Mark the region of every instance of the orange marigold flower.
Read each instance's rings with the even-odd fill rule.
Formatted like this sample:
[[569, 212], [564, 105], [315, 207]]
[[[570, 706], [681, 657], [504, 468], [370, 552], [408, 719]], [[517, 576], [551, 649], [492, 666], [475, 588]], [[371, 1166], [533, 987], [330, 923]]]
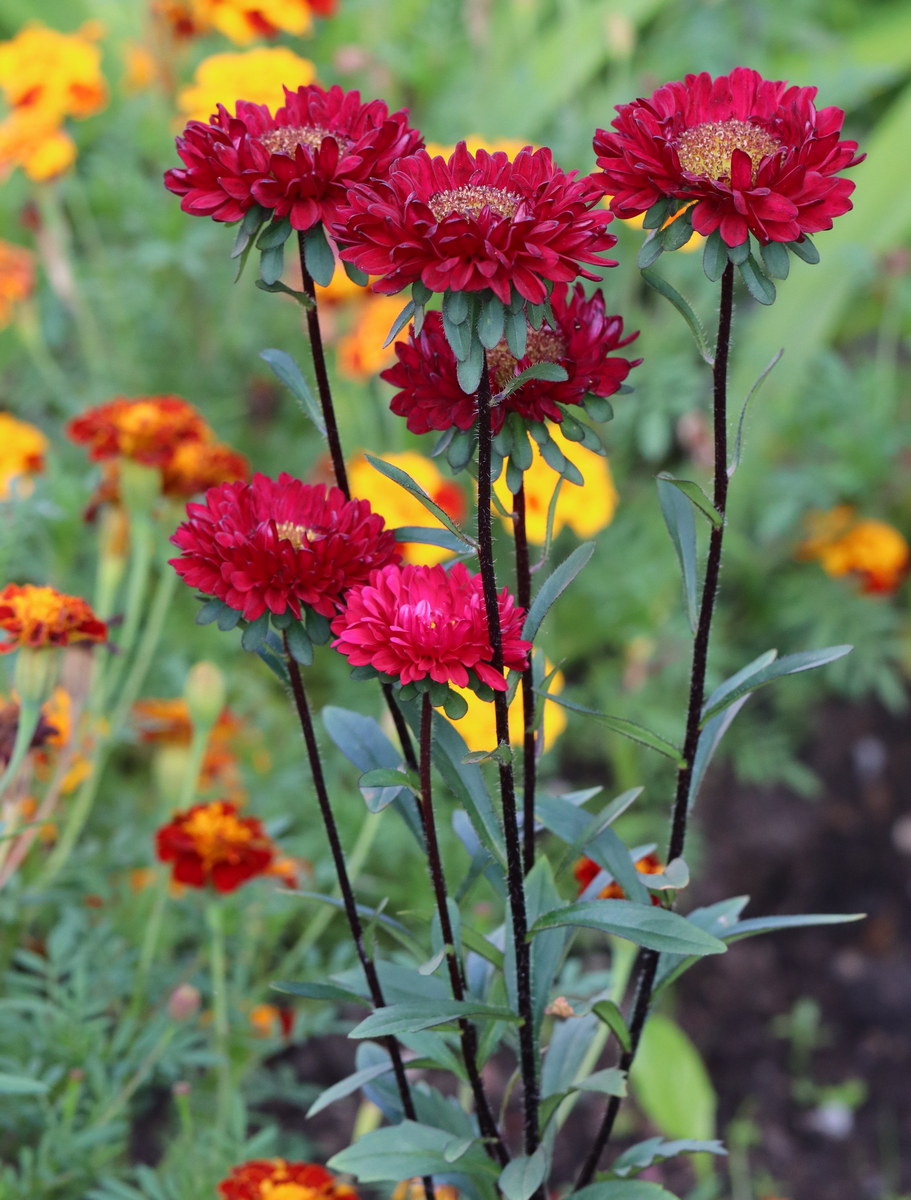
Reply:
[[[12, 320], [16, 306], [31, 295], [34, 289], [35, 279], [34, 255], [26, 248], [0, 239], [0, 329], [8, 326]], [[5, 437], [0, 443], [5, 448]], [[8, 414], [0, 414], [1, 419]]]
[[281, 1158], [251, 1160], [232, 1168], [231, 1175], [218, 1185], [218, 1191], [223, 1200], [358, 1200], [358, 1195], [354, 1188], [343, 1182], [322, 1166], [303, 1162], [290, 1162]]
[[21, 168], [28, 178], [36, 182], [43, 182], [60, 176], [71, 167], [76, 157], [76, 147], [71, 137], [45, 113], [26, 108], [18, 108], [11, 111], [5, 120], [0, 123], [0, 181], [15, 168]]
[[850, 505], [840, 505], [828, 511], [811, 513], [807, 519], [809, 537], [797, 547], [796, 555], [799, 560], [818, 560], [827, 574], [833, 577], [852, 575], [858, 578], [862, 592], [883, 594], [895, 591], [907, 575], [911, 558], [908, 542], [896, 528], [882, 521], [857, 517]]
[[67, 434], [76, 442], [89, 446], [91, 459], [100, 460], [121, 456], [143, 464], [162, 467], [169, 462], [177, 445], [182, 442], [201, 442], [211, 439], [211, 430], [196, 409], [180, 397], [173, 395], [154, 395], [132, 399], [119, 397], [87, 411], [68, 423]]
[[[417, 1177], [401, 1181], [397, 1184], [393, 1191], [391, 1200], [425, 1200], [425, 1190], [423, 1180]], [[458, 1200], [459, 1191], [453, 1184], [440, 1184], [434, 1186], [433, 1191], [434, 1200]]]
[[46, 586], [8, 584], [0, 593], [0, 628], [10, 635], [11, 640], [0, 644], [0, 654], [7, 653], [22, 647], [36, 648], [65, 646], [78, 641], [105, 641], [107, 637], [107, 625], [97, 618], [88, 603], [81, 598], [67, 595]]
[[62, 33], [37, 21], [25, 25], [13, 39], [0, 43], [0, 88], [7, 103], [13, 109], [26, 109], [46, 115], [51, 121], [58, 123], [68, 116], [83, 118], [100, 111], [107, 102], [108, 91], [101, 69], [101, 51], [96, 43], [103, 30], [97, 23], [89, 23], [73, 34]]
[[[10, 494], [14, 481], [44, 470], [44, 458], [48, 444], [47, 438], [37, 427], [14, 417], [8, 413], [0, 413], [0, 499], [6, 499]], [[17, 491], [24, 495], [33, 486], [28, 480], [24, 488], [21, 483]], [[0, 308], [4, 301], [0, 298]], [[0, 278], [0, 290], [3, 285]]]
[[337, 349], [339, 373], [350, 379], [361, 380], [370, 378], [396, 361], [395, 345], [384, 346], [390, 328], [401, 310], [401, 300], [397, 297], [377, 296], [367, 292], [352, 329], [339, 340]]
[[275, 854], [275, 847], [258, 818], [237, 816], [237, 804], [223, 801], [195, 805], [185, 811], [175, 813], [171, 821], [156, 832], [156, 852], [160, 861], [172, 863], [172, 878], [181, 883], [200, 888], [210, 884], [219, 892], [233, 891], [244, 882], [268, 871]]
[[170, 457], [162, 464], [162, 494], [183, 499], [188, 499], [218, 484], [237, 481], [248, 482], [250, 475], [250, 464], [246, 457], [225, 444], [216, 442], [188, 440], [177, 443]]
[[[293, 1033], [294, 1015], [293, 1010], [287, 1007], [265, 1003], [254, 1006], [249, 1013], [249, 1023], [254, 1036], [265, 1038], [283, 1037], [288, 1038]], [[281, 1193], [273, 1190], [270, 1194], [274, 1197], [280, 1197]]]
[[[582, 857], [574, 863], [573, 872], [578, 884], [580, 896], [585, 891], [601, 871], [600, 866], [588, 857]], [[637, 871], [646, 875], [662, 873], [665, 867], [653, 852], [639, 858], [634, 864]], [[627, 899], [626, 895], [621, 886], [613, 880], [598, 892], [598, 899]], [[660, 905], [660, 899], [656, 896], [652, 896], [651, 901], [653, 905]]]

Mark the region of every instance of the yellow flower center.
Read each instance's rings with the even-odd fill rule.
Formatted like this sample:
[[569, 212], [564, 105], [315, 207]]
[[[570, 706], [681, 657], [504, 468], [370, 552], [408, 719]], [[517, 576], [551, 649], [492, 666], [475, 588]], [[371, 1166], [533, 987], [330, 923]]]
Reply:
[[293, 1182], [282, 1182], [275, 1184], [264, 1180], [261, 1186], [262, 1200], [313, 1200], [320, 1195], [319, 1191], [311, 1187]]
[[715, 180], [730, 178], [732, 152], [738, 148], [748, 154], [752, 163], [754, 180], [760, 163], [765, 157], [773, 155], [780, 149], [781, 143], [769, 132], [760, 126], [747, 121], [732, 119], [726, 121], [706, 122], [685, 131], [677, 138], [676, 147], [681, 167], [686, 171]]
[[320, 539], [320, 531], [291, 522], [276, 522], [276, 532], [279, 539], [289, 541], [295, 549], [300, 550], [305, 545]]
[[202, 860], [206, 870], [210, 870], [214, 865], [234, 859], [238, 851], [253, 840], [254, 834], [235, 814], [226, 810], [225, 805], [220, 802], [214, 802], [193, 812], [185, 823], [184, 830], [193, 840], [196, 851]]
[[267, 132], [260, 137], [260, 141], [270, 153], [282, 153], [293, 157], [297, 146], [304, 146], [317, 150], [325, 138], [330, 137], [339, 145], [340, 150], [344, 150], [349, 140], [342, 135], [317, 126], [283, 126]]
[[[567, 354], [567, 347], [561, 336], [553, 330], [542, 326], [539, 330], [528, 329], [527, 337], [526, 354], [530, 364], [545, 362], [558, 362]], [[517, 361], [508, 348], [504, 339], [488, 353], [488, 366], [497, 390], [502, 390], [514, 377]]]
[[514, 217], [521, 200], [520, 196], [502, 189], [485, 185], [471, 185], [438, 192], [429, 197], [428, 205], [439, 223], [447, 216], [456, 213], [466, 217], [477, 218], [483, 209], [488, 208], [502, 217], [510, 219]]

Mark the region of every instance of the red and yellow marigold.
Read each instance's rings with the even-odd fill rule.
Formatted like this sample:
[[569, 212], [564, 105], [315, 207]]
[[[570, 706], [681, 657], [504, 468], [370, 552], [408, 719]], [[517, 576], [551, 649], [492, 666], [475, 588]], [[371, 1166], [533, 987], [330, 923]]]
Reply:
[[218, 1185], [218, 1192], [222, 1200], [358, 1200], [358, 1194], [351, 1186], [343, 1182], [322, 1166], [303, 1162], [294, 1162], [279, 1158], [251, 1160], [233, 1168], [230, 1175]]
[[96, 617], [89, 604], [83, 599], [62, 593], [49, 586], [8, 584], [0, 593], [0, 629], [9, 635], [10, 640], [0, 643], [0, 655], [22, 648], [37, 649], [66, 646], [78, 642], [104, 642], [107, 637], [107, 625]]
[[160, 861], [171, 864], [173, 879], [181, 884], [202, 888], [210, 885], [220, 892], [230, 892], [254, 877], [268, 873], [276, 852], [275, 845], [266, 833], [258, 817], [239, 817], [235, 803], [217, 800], [206, 804], [198, 804], [185, 811], [175, 813], [156, 833], [156, 852]]
[[862, 591], [869, 593], [890, 593], [898, 588], [908, 574], [911, 557], [908, 542], [899, 530], [883, 521], [859, 517], [850, 505], [840, 505], [828, 511], [812, 513], [807, 519], [808, 537], [797, 548], [797, 557], [802, 560], [817, 560], [829, 576], [838, 577], [850, 575], [857, 579]]

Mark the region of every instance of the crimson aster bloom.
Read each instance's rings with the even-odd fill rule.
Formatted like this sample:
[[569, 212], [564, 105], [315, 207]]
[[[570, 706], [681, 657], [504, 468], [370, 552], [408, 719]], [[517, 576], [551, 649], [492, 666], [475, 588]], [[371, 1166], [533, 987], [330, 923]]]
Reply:
[[191, 121], [177, 141], [177, 151], [185, 166], [165, 172], [165, 186], [180, 197], [183, 211], [225, 222], [238, 221], [256, 204], [278, 218], [287, 217], [295, 230], [305, 231], [322, 222], [327, 226], [336, 219], [349, 187], [358, 182], [383, 177], [394, 160], [421, 147], [422, 136], [408, 125], [405, 109], [391, 114], [380, 99], [362, 103], [359, 92], [310, 84], [293, 91], [285, 87], [285, 103], [273, 115], [267, 106], [239, 100], [233, 114], [221, 104], [209, 123]]
[[573, 281], [578, 275], [598, 279], [580, 265], [586, 263], [604, 267], [616, 264], [601, 257], [617, 240], [606, 228], [612, 215], [597, 204], [603, 192], [593, 179], [561, 171], [554, 163], [549, 149], [522, 149], [512, 161], [504, 151], [470, 153], [462, 141], [448, 160], [421, 151], [395, 163], [386, 180], [371, 178], [352, 187], [333, 232], [342, 245], [341, 256], [370, 275], [382, 277], [372, 284], [375, 291], [391, 294], [419, 280], [433, 292], [491, 290], [504, 304], [510, 301], [512, 288], [530, 303], [542, 303], [553, 283]]
[[249, 484], [230, 482], [208, 489], [202, 502], [187, 504], [188, 519], [180, 525], [171, 539], [182, 554], [169, 562], [188, 585], [222, 601], [251, 622], [267, 611], [279, 616], [289, 610], [298, 620], [305, 605], [327, 618], [337, 613], [345, 589], [366, 581], [372, 570], [398, 560], [400, 554], [393, 534], [365, 500], [347, 500], [339, 488], [306, 484], [284, 472], [275, 480], [257, 473]]
[[258, 817], [238, 817], [235, 803], [220, 800], [193, 806], [185, 811], [175, 813], [169, 822], [156, 831], [156, 853], [160, 861], [171, 864], [174, 881], [200, 889], [210, 884], [219, 892], [229, 892], [255, 876], [268, 873], [275, 854], [275, 845], [265, 832]]
[[649, 98], [618, 106], [613, 131], [597, 130], [593, 143], [613, 212], [623, 219], [640, 215], [666, 196], [692, 208], [692, 227], [705, 236], [718, 229], [725, 245], [738, 247], [752, 233], [761, 244], [796, 241], [832, 226], [834, 218], [849, 210], [854, 183], [837, 173], [862, 161], [856, 142], [838, 140], [845, 114], [837, 107], [815, 108], [816, 88], [791, 86], [787, 82], [765, 80], [753, 69], [738, 67], [728, 75], [713, 79], [705, 72], [663, 85]]
[[351, 1186], [343, 1182], [321, 1165], [288, 1161], [282, 1158], [250, 1160], [232, 1168], [230, 1176], [218, 1184], [218, 1191], [223, 1200], [358, 1200], [358, 1194]]
[[[406, 684], [430, 681], [475, 689], [478, 682], [497, 691], [506, 691], [505, 677], [492, 665], [493, 651], [489, 640], [481, 576], [470, 574], [463, 562], [457, 562], [448, 572], [441, 566], [388, 566], [371, 574], [369, 582], [348, 591], [343, 609], [330, 625], [336, 636], [332, 644], [355, 666], [369, 666]], [[498, 595], [504, 667], [524, 670], [531, 643], [520, 638], [525, 614], [505, 588]]]
[[[566, 284], [557, 284], [550, 298], [555, 323], [544, 322], [537, 331], [528, 324], [525, 356], [517, 360], [503, 339], [486, 354], [492, 395], [499, 393], [518, 373], [539, 362], [555, 362], [564, 368], [568, 377], [563, 381], [529, 380], [491, 409], [491, 427], [496, 434], [510, 411], [528, 420], [561, 422], [563, 415], [560, 405], [581, 404], [587, 394], [606, 397], [617, 391], [631, 370], [641, 359], [630, 360], [612, 353], [633, 341], [639, 333], [623, 336], [623, 318], [606, 314], [604, 296], [600, 291], [587, 298], [580, 283], [571, 292]], [[455, 355], [447, 342], [440, 313], [429, 312], [418, 336], [411, 328], [407, 342], [396, 342], [397, 364], [381, 373], [381, 378], [399, 389], [390, 405], [392, 412], [406, 418], [407, 428], [414, 433], [470, 428], [477, 419], [476, 396], [463, 392], [457, 380]]]

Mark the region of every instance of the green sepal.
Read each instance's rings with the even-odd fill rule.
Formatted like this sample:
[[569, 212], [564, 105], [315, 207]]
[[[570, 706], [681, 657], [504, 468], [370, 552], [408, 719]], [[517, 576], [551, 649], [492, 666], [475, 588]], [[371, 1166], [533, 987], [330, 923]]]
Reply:
[[252, 652], [258, 651], [265, 641], [269, 630], [271, 613], [267, 610], [255, 620], [246, 625], [243, 631], [241, 639], [241, 645], [244, 650]]
[[256, 240], [256, 246], [261, 252], [283, 246], [292, 232], [290, 221], [286, 216], [282, 218], [274, 218]]
[[466, 356], [462, 360], [457, 362], [457, 378], [462, 391], [471, 396], [477, 392], [485, 365], [484, 347], [476, 335], [472, 335], [469, 339]]
[[760, 303], [764, 305], [770, 305], [774, 303], [776, 296], [775, 284], [765, 275], [754, 257], [750, 255], [739, 267], [741, 277], [750, 294]]
[[582, 402], [582, 406], [589, 415], [595, 420], [604, 423], [611, 421], [614, 417], [614, 411], [613, 407], [607, 398], [587, 393]]
[[487, 349], [492, 349], [499, 343], [503, 336], [506, 315], [505, 308], [502, 302], [497, 296], [491, 294], [482, 301], [478, 318], [477, 327], [478, 336], [483, 346]]
[[557, 363], [549, 361], [542, 361], [531, 365], [509, 381], [499, 394], [500, 398], [505, 398], [514, 392], [526, 382], [532, 380], [542, 380], [550, 382], [564, 382], [568, 377], [568, 372], [564, 367]]
[[474, 457], [477, 441], [474, 429], [455, 430], [445, 449], [445, 458], [454, 472], [459, 472], [465, 469]]
[[787, 244], [788, 249], [803, 261], [810, 265], [815, 265], [819, 263], [820, 259], [819, 252], [809, 235], [804, 235], [804, 239], [793, 241]]
[[421, 280], [416, 280], [412, 285], [411, 290], [412, 298], [417, 306], [422, 306], [426, 305], [434, 294]]
[[447, 688], [447, 693], [442, 704], [443, 709], [447, 717], [451, 720], [456, 721], [464, 717], [468, 710], [468, 704], [464, 697], [450, 688]]
[[242, 617], [242, 613], [225, 605], [216, 618], [217, 627], [222, 632], [228, 632], [236, 628]]
[[642, 225], [645, 230], [655, 230], [661, 228], [671, 213], [673, 202], [672, 197], [663, 197], [644, 212]]
[[290, 296], [305, 309], [310, 309], [314, 308], [314, 302], [306, 293], [289, 287], [279, 280], [268, 283], [262, 278], [253, 282], [259, 290], [275, 294], [285, 294]]
[[524, 307], [515, 312], [510, 309], [504, 314], [504, 332], [508, 348], [511, 354], [518, 360], [525, 356], [527, 345], [527, 339], [528, 325]]
[[352, 282], [360, 286], [366, 286], [369, 282], [369, 275], [356, 266], [352, 263], [342, 260], [342, 265], [346, 275]]
[[220, 598], [208, 598], [202, 605], [196, 614], [195, 623], [202, 626], [216, 621], [224, 609], [229, 608]]
[[330, 285], [335, 269], [335, 257], [326, 236], [322, 223], [318, 222], [307, 231], [303, 239], [304, 263], [307, 271], [315, 283], [324, 287]]
[[786, 279], [789, 273], [790, 265], [790, 257], [786, 245], [779, 242], [770, 242], [760, 246], [760, 252], [765, 273], [769, 278], [780, 279]]
[[302, 412], [308, 417], [322, 436], [326, 436], [325, 421], [321, 410], [299, 366], [290, 354], [280, 349], [269, 348], [261, 351], [259, 357], [268, 364], [275, 375], [292, 393], [298, 402]]
[[312, 665], [313, 659], [313, 644], [305, 626], [301, 623], [294, 621], [285, 631], [284, 636], [286, 640], [288, 652], [293, 659], [300, 664], [306, 666]]
[[640, 271], [649, 267], [660, 257], [664, 250], [663, 240], [659, 231], [649, 235], [638, 251], [636, 263]]
[[416, 306], [414, 301], [410, 300], [405, 305], [395, 320], [386, 339], [383, 344], [383, 348], [388, 347], [396, 338], [401, 331], [411, 320], [415, 314]]
[[284, 244], [279, 244], [262, 251], [260, 261], [260, 277], [268, 285], [274, 284], [281, 276], [284, 264]]
[[466, 292], [448, 290], [443, 294], [442, 311], [444, 320], [453, 325], [462, 325], [468, 320], [470, 313], [469, 298]]
[[239, 226], [232, 249], [230, 257], [235, 258], [240, 257], [248, 248], [251, 241], [255, 239], [268, 217], [268, 210], [254, 204], [246, 213]]
[[690, 241], [693, 235], [692, 216], [691, 211], [687, 211], [675, 219], [669, 224], [663, 228], [661, 235], [664, 250], [669, 251], [677, 250]]
[[727, 256], [729, 261], [738, 266], [747, 260], [751, 253], [751, 240], [748, 234], [746, 239], [737, 246], [727, 246]]
[[711, 282], [717, 282], [721, 277], [728, 262], [728, 249], [721, 237], [720, 231], [716, 229], [705, 240], [702, 263], [705, 275]]

